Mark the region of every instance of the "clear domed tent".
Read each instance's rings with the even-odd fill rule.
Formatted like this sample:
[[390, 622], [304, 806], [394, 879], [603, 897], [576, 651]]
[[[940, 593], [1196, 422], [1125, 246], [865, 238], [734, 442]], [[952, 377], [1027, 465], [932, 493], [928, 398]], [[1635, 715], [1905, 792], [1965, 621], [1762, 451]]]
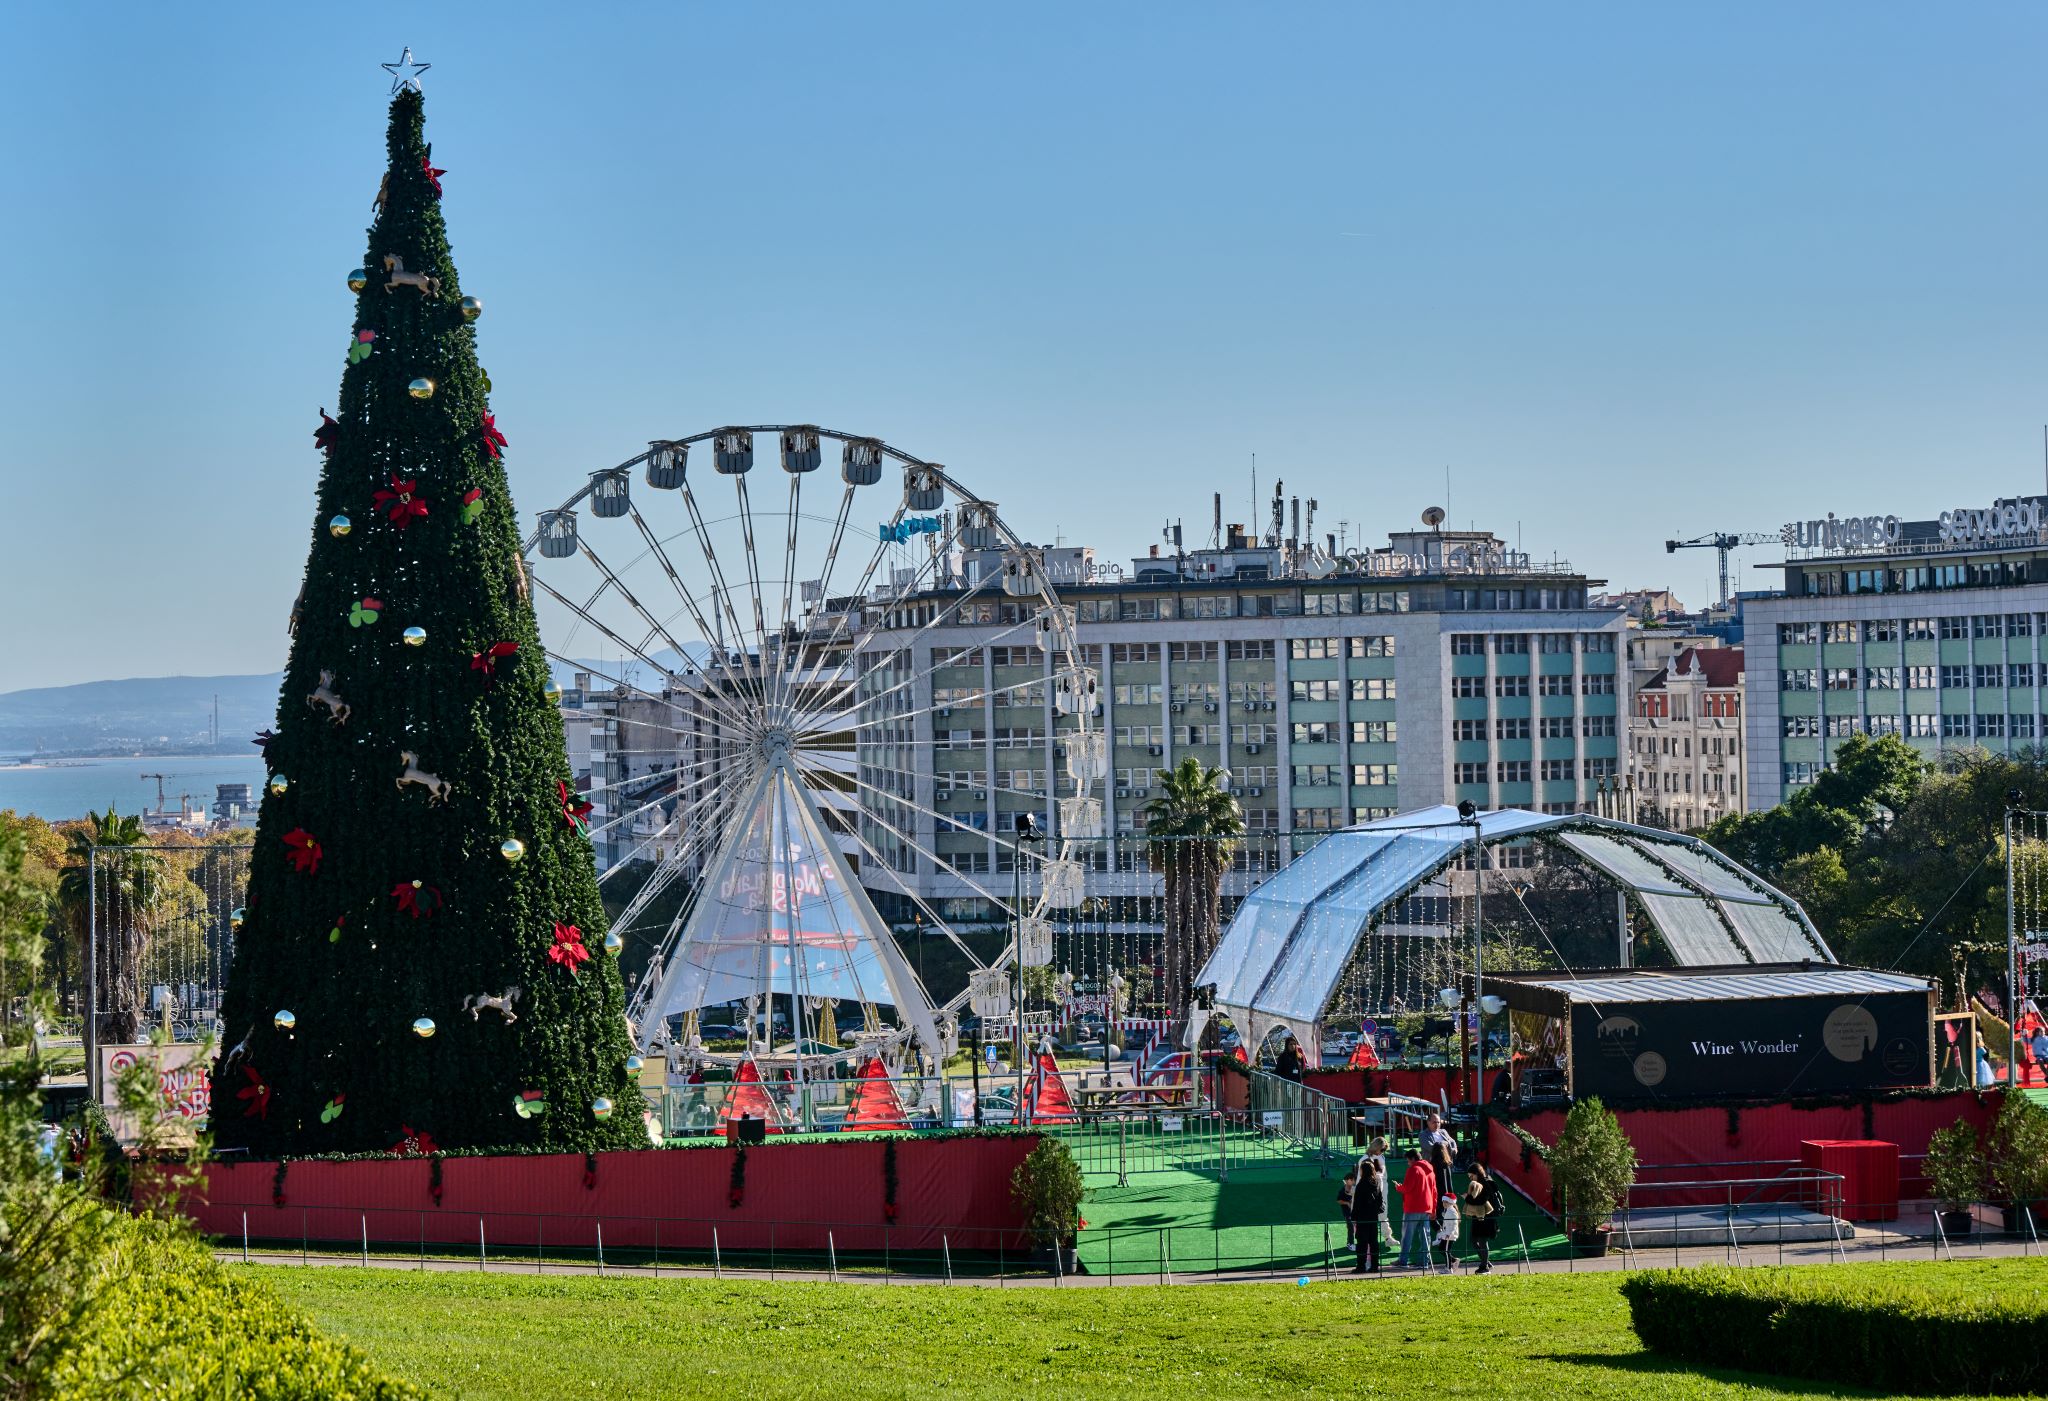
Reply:
[[1283, 1027], [1315, 1047], [1331, 1001], [1360, 947], [1406, 900], [1473, 849], [1538, 839], [1566, 852], [1641, 907], [1681, 967], [1836, 960], [1799, 904], [1717, 850], [1692, 837], [1581, 814], [1547, 815], [1514, 809], [1478, 813], [1468, 822], [1446, 804], [1335, 831], [1262, 884], [1242, 902], [1196, 981], [1214, 989], [1213, 1004], [1253, 1046]]

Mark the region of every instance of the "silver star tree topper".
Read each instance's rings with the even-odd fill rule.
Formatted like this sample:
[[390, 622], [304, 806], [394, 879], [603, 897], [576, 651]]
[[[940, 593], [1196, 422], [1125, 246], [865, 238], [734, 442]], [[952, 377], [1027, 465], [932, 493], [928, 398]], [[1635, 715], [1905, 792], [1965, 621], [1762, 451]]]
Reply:
[[415, 63], [410, 46], [405, 46], [401, 60], [379, 65], [394, 77], [391, 91], [393, 95], [407, 88], [417, 91], [422, 90], [418, 75], [428, 70], [432, 64]]

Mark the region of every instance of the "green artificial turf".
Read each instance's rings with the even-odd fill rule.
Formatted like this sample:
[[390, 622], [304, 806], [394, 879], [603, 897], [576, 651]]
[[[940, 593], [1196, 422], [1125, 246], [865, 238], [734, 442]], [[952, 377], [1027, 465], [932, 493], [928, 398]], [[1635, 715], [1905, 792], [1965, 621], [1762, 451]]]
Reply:
[[[798, 1284], [248, 1267], [251, 1273], [386, 1369], [452, 1398], [655, 1397], [734, 1395], [852, 1400], [929, 1395], [972, 1398], [1286, 1397], [1473, 1398], [1772, 1398], [1869, 1396], [1873, 1393], [1815, 1382], [1698, 1369], [1643, 1351], [1632, 1332], [1617, 1273], [1230, 1285], [1078, 1289]], [[2037, 1287], [2048, 1275], [2048, 1259], [1985, 1262], [1812, 1266], [1842, 1276], [1883, 1271], [1885, 1278], [1960, 1281], [1974, 1273], [1992, 1288]]]
[[[1082, 1269], [1091, 1274], [1146, 1274], [1165, 1268], [1185, 1272], [1321, 1269], [1327, 1262], [1348, 1269], [1352, 1257], [1342, 1252], [1345, 1229], [1336, 1203], [1337, 1181], [1356, 1158], [1348, 1147], [1329, 1164], [1330, 1177], [1324, 1178], [1322, 1163], [1297, 1151], [1268, 1150], [1232, 1135], [1232, 1166], [1220, 1181], [1213, 1147], [1126, 1142], [1124, 1186], [1117, 1183], [1115, 1144], [1074, 1143], [1089, 1191], [1081, 1210], [1087, 1226], [1077, 1241]], [[1496, 1239], [1495, 1261], [1503, 1266], [1522, 1259], [1562, 1258], [1566, 1243], [1552, 1221], [1511, 1188], [1504, 1192], [1509, 1208]], [[1460, 1240], [1458, 1257], [1471, 1258], [1470, 1243]], [[1391, 1164], [1398, 1182], [1403, 1164]]]

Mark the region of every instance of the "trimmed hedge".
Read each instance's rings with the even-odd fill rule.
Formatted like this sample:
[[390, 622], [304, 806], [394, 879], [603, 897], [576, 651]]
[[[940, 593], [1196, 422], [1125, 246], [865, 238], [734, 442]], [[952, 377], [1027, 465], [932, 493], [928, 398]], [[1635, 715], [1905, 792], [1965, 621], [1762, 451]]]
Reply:
[[1889, 1280], [1883, 1272], [1857, 1271], [1852, 1279], [1827, 1266], [1779, 1268], [1704, 1266], [1634, 1273], [1622, 1283], [1636, 1334], [1647, 1348], [1697, 1364], [1857, 1383], [1900, 1393], [2048, 1393], [2048, 1275], [2016, 1288], [2007, 1281], [1996, 1291], [1965, 1275], [1926, 1286], [1926, 1273]]
[[175, 1229], [148, 1220], [125, 1221], [109, 1266], [116, 1282], [95, 1304], [81, 1345], [67, 1350], [55, 1366], [56, 1396], [147, 1396], [175, 1401], [228, 1396], [273, 1401], [412, 1401], [425, 1395], [417, 1387], [381, 1373], [355, 1348], [320, 1335], [306, 1317], [281, 1302], [267, 1287], [235, 1278], [201, 1247]]

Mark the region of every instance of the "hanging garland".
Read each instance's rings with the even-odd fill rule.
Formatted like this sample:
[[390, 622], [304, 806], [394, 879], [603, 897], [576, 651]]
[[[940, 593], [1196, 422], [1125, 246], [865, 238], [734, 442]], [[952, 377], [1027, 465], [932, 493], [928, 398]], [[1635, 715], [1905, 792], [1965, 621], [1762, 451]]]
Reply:
[[892, 1223], [896, 1221], [898, 1212], [897, 1196], [898, 1188], [897, 1156], [896, 1142], [891, 1140], [884, 1144], [884, 1150], [882, 1170], [884, 1195], [883, 1210], [885, 1221]]
[[429, 1195], [436, 1206], [441, 1205], [443, 1193], [442, 1156], [437, 1153], [431, 1159], [429, 1183]]
[[735, 1147], [734, 1156], [729, 1182], [729, 1208], [738, 1209], [744, 1200], [747, 1147], [742, 1144]]
[[272, 1193], [273, 1205], [280, 1208], [286, 1205], [286, 1196], [284, 1190], [288, 1170], [289, 1160], [281, 1157], [276, 1163], [273, 1176]]
[[598, 1160], [595, 1152], [587, 1151], [584, 1156], [584, 1164], [583, 1185], [586, 1190], [594, 1190], [596, 1184], [598, 1167]]

